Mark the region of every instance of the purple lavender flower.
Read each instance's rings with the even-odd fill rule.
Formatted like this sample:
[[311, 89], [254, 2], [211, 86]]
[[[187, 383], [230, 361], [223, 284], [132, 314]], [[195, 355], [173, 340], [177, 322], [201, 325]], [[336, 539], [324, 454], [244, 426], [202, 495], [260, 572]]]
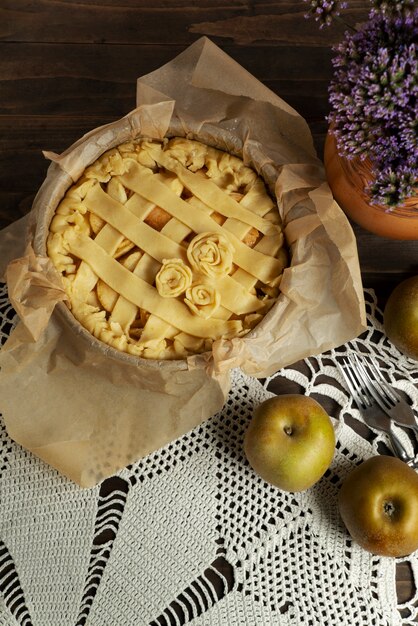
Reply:
[[[309, 6], [305, 17], [309, 18], [312, 17], [318, 22], [321, 29], [325, 26], [330, 26], [334, 18], [340, 16], [340, 10], [347, 8], [349, 2], [334, 0], [304, 0]], [[411, 16], [414, 10], [415, 0], [370, 0], [375, 10], [385, 15], [397, 14], [406, 17]]]
[[390, 166], [377, 173], [374, 183], [370, 185], [370, 192], [374, 199], [375, 204], [383, 205], [389, 207], [395, 207], [406, 200], [413, 193], [414, 187], [417, 183], [418, 169], [410, 164], [408, 165], [399, 166], [395, 172]]
[[346, 8], [347, 4], [346, 2], [340, 2], [337, 0], [303, 0], [310, 5], [305, 17], [313, 17], [319, 24], [320, 28], [331, 25], [334, 17], [340, 15], [340, 9]]
[[418, 9], [413, 9], [410, 2], [378, 2], [382, 11], [375, 9], [370, 13], [369, 20], [354, 34], [345, 33], [344, 41], [334, 48], [336, 54], [333, 60], [335, 74], [330, 86], [330, 101], [332, 109], [329, 118], [337, 143], [339, 153], [347, 158], [369, 158], [372, 164], [375, 181], [370, 188], [372, 202], [394, 207], [416, 192], [418, 183]]
[[379, 11], [384, 14], [392, 14], [396, 13], [401, 14], [405, 17], [409, 14], [413, 13], [415, 2], [415, 0], [374, 0], [373, 5], [377, 11]]

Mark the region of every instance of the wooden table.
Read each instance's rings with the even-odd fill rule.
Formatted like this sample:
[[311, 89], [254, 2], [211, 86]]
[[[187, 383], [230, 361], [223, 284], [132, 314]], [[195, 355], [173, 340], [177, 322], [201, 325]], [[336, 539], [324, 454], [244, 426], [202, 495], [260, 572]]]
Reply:
[[[304, 20], [306, 6], [302, 0], [210, 0], [195, 2], [184, 0], [126, 0], [122, 3], [111, 0], [84, 0], [80, 3], [69, 0], [1, 0], [0, 12], [0, 229], [28, 212], [36, 192], [44, 178], [48, 164], [40, 152], [45, 149], [60, 152], [87, 131], [125, 115], [135, 106], [135, 85], [137, 77], [157, 69], [203, 35], [208, 36], [239, 63], [296, 109], [309, 123], [318, 151], [322, 153], [327, 124], [325, 118], [328, 111], [327, 87], [332, 76], [331, 45], [340, 40], [344, 29], [340, 24], [320, 31], [314, 20]], [[364, 285], [375, 288], [383, 303], [391, 289], [403, 278], [418, 272], [418, 242], [400, 242], [379, 238], [355, 226]], [[354, 24], [364, 19], [370, 6], [368, 0], [353, 1], [344, 15], [347, 22]], [[399, 600], [410, 597], [412, 586], [407, 566], [399, 566], [397, 587]], [[282, 384], [280, 391], [290, 391], [290, 384], [284, 389]]]

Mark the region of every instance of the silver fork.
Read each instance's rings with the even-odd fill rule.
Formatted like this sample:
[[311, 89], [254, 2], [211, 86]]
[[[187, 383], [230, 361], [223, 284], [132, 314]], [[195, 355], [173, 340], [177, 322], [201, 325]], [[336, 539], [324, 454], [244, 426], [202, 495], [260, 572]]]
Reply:
[[392, 421], [380, 406], [375, 397], [378, 394], [371, 384], [369, 379], [365, 374], [360, 362], [357, 358], [357, 364], [353, 356], [348, 355], [340, 369], [348, 389], [353, 397], [358, 408], [361, 413], [366, 424], [373, 428], [387, 433], [389, 437], [393, 451], [401, 460], [414, 467], [416, 466], [414, 458], [409, 455], [401, 441], [393, 430], [393, 425]]
[[[371, 358], [367, 360], [368, 369], [362, 364], [363, 369], [369, 380], [376, 392], [375, 399], [383, 410], [399, 425], [412, 430], [418, 436], [418, 424], [413, 409], [406, 401], [383, 377], [374, 359]], [[356, 359], [359, 363], [360, 361], [356, 355]]]

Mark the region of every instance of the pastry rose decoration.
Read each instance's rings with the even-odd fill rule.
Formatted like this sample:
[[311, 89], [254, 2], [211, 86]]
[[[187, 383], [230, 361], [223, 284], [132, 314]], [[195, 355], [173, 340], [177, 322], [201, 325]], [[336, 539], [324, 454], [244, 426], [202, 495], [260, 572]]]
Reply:
[[212, 285], [198, 284], [196, 283], [187, 289], [184, 301], [186, 305], [190, 308], [193, 313], [205, 319], [207, 319], [211, 317], [218, 307], [221, 299], [220, 294]]
[[232, 268], [233, 258], [233, 247], [229, 240], [222, 234], [214, 233], [202, 233], [195, 236], [189, 244], [187, 251], [187, 257], [192, 267], [197, 271], [210, 277], [215, 278], [229, 274]]
[[177, 297], [186, 291], [192, 283], [192, 270], [180, 259], [164, 259], [163, 264], [156, 276], [156, 287], [160, 295], [164, 297]]

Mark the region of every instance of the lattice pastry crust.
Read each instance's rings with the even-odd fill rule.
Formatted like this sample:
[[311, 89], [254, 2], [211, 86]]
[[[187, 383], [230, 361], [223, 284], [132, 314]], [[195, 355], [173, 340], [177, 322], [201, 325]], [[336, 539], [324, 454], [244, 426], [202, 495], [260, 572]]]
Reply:
[[48, 255], [62, 276], [70, 308], [76, 319], [96, 337], [119, 350], [150, 359], [179, 359], [209, 350], [214, 340], [244, 335], [258, 323], [277, 299], [281, 275], [288, 259], [278, 211], [261, 178], [239, 158], [196, 141], [180, 138], [161, 141], [145, 140], [123, 144], [107, 152], [86, 169], [82, 177], [70, 188], [57, 208], [50, 225], [47, 247]]

